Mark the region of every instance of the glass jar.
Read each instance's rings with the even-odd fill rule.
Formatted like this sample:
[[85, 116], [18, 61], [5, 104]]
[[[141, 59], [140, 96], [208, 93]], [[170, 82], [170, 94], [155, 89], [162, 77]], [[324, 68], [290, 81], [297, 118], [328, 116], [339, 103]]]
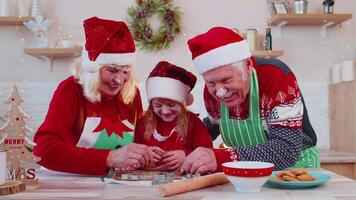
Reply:
[[306, 0], [295, 0], [294, 3], [294, 13], [298, 14], [302, 14], [307, 13], [308, 3], [308, 1]]
[[255, 29], [247, 29], [246, 38], [248, 42], [250, 49], [251, 50], [258, 50], [259, 48], [259, 44], [258, 31]]

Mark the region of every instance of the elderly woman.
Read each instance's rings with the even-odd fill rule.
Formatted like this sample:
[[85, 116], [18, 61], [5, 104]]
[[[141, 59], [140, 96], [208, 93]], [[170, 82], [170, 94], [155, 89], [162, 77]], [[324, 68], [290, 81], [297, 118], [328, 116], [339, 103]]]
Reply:
[[61, 82], [53, 95], [45, 120], [38, 130], [34, 139], [37, 144], [34, 150], [34, 154], [42, 158], [39, 164], [49, 169], [66, 172], [96, 175], [103, 175], [111, 168], [138, 168], [148, 164], [153, 158], [150, 150], [144, 144], [133, 144], [133, 130], [136, 120], [143, 110], [139, 91], [135, 84], [134, 73], [132, 69], [135, 53], [134, 41], [128, 28], [124, 22], [101, 19], [93, 17], [84, 21], [84, 25], [86, 40], [85, 48], [83, 52], [81, 65], [74, 70], [74, 75]]

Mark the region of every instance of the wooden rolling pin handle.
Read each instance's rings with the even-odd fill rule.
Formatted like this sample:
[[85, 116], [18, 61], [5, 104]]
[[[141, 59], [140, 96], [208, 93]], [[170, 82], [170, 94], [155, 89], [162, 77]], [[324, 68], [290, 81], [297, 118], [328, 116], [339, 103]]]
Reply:
[[212, 174], [195, 178], [166, 184], [159, 186], [158, 190], [159, 190], [161, 196], [165, 197], [186, 192], [193, 191], [195, 190], [204, 188], [228, 183], [229, 181], [223, 173], [214, 173], [216, 174]]

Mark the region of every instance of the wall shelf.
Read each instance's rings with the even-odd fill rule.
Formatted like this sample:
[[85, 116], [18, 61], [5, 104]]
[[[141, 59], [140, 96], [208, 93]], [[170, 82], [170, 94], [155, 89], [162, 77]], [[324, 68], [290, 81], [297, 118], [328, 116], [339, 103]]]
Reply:
[[46, 57], [50, 59], [61, 58], [67, 58], [76, 57], [80, 56], [82, 51], [82, 47], [78, 46], [80, 47], [68, 48], [26, 48], [24, 49], [24, 53], [25, 53], [32, 56], [41, 58], [42, 57]]
[[281, 14], [273, 15], [270, 20], [269, 18], [268, 24], [269, 26], [273, 26], [277, 28], [276, 36], [277, 38], [281, 38], [282, 32], [281, 30], [283, 26], [321, 26], [321, 36], [322, 38], [326, 38], [326, 29], [329, 27], [335, 26], [341, 24], [346, 21], [352, 18], [352, 14], [331, 14], [317, 13], [299, 14], [295, 14], [289, 13], [287, 14]]
[[262, 57], [268, 57], [275, 58], [283, 55], [285, 53], [281, 50], [271, 50], [273, 51], [265, 50], [254, 50], [256, 51], [251, 51], [251, 52], [253, 56]]
[[321, 13], [299, 14], [293, 14], [290, 13], [286, 14], [281, 14], [273, 15], [271, 19], [268, 21], [268, 25], [272, 26], [276, 26], [280, 24], [281, 22], [285, 21], [288, 23], [285, 25], [294, 26], [321, 26], [327, 23], [328, 22], [335, 22], [332, 26], [340, 24], [352, 18], [352, 14], [325, 14]]
[[23, 16], [1, 16], [0, 19], [0, 25], [23, 25], [23, 22], [25, 22], [33, 19], [33, 17], [25, 16], [27, 17]]
[[80, 56], [82, 52], [82, 47], [80, 46], [76, 46], [78, 47], [70, 48], [26, 48], [24, 49], [24, 53], [38, 58], [44, 60], [49, 61], [50, 69], [51, 72], [52, 70], [52, 63], [53, 59], [62, 58], [60, 59], [67, 58], [72, 58]]

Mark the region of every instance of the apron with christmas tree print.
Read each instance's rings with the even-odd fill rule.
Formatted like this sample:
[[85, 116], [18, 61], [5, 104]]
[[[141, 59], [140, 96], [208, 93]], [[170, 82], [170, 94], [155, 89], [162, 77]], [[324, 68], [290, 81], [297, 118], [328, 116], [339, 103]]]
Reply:
[[[220, 106], [221, 114], [221, 118], [219, 122], [219, 126], [224, 143], [228, 146], [233, 147], [245, 147], [257, 144], [262, 144], [267, 142], [267, 137], [265, 131], [263, 127], [261, 118], [260, 114], [259, 99], [259, 94], [258, 81], [256, 73], [254, 69], [250, 79], [249, 106], [249, 115], [247, 119], [243, 120], [235, 120], [230, 118], [229, 110], [226, 106], [221, 103]], [[300, 156], [297, 162], [293, 167], [317, 168], [320, 167], [320, 163], [319, 154], [315, 145], [302, 151]]]
[[133, 134], [134, 126], [127, 120], [120, 121], [113, 123], [109, 120], [98, 117], [87, 117], [85, 121], [84, 127], [80, 138], [76, 146], [81, 147], [88, 148], [105, 149], [109, 149], [113, 150], [127, 145], [128, 144], [133, 143]]

